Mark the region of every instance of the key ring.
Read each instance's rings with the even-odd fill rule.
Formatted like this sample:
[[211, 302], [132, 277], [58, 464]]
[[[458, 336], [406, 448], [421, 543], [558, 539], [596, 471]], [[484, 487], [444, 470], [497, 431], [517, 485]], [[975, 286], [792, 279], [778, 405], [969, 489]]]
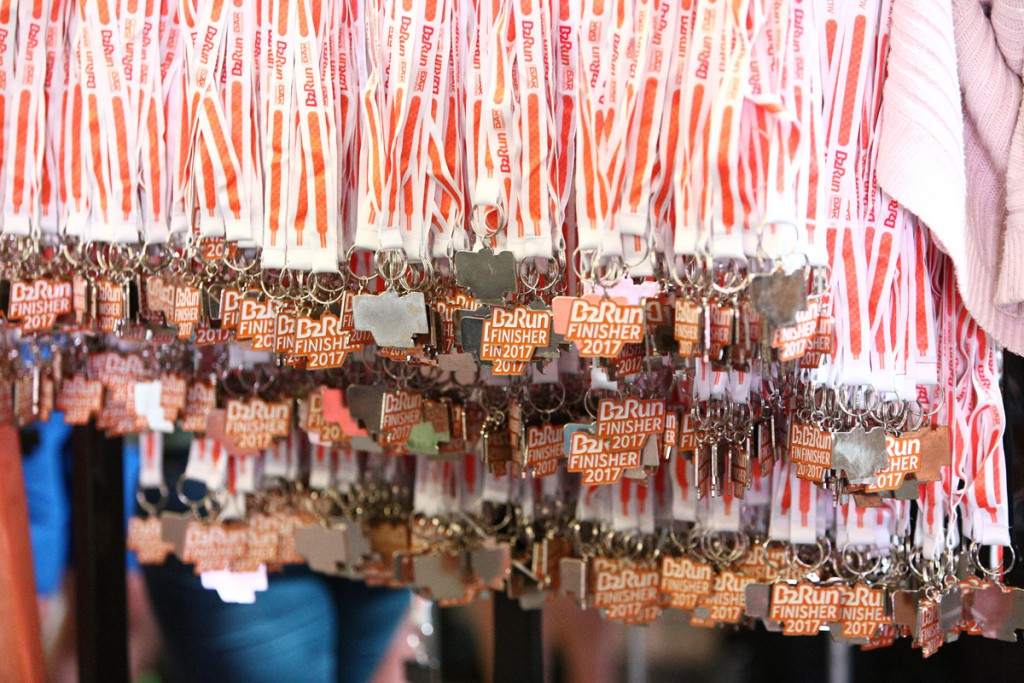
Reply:
[[[832, 558], [832, 564], [836, 573], [841, 575], [848, 571], [856, 579], [864, 579], [878, 571], [882, 564], [882, 558], [880, 554], [876, 555], [874, 561], [870, 566], [866, 565], [866, 555], [847, 541], [842, 547], [838, 555]], [[852, 561], [847, 559], [852, 557]]]
[[[149, 488], [137, 487], [135, 493], [136, 500], [140, 508], [144, 510], [149, 516], [154, 516], [164, 509], [168, 500], [169, 491], [165, 483], [156, 488]], [[156, 490], [159, 494], [159, 499], [155, 502], [151, 502], [147, 496], [147, 491]]]
[[[797, 571], [801, 571], [806, 575], [813, 573], [822, 567], [829, 561], [832, 551], [832, 545], [830, 540], [827, 536], [818, 539], [815, 544], [806, 545], [796, 544], [790, 544], [787, 549], [787, 563], [790, 569]], [[818, 557], [816, 561], [808, 563], [803, 560], [800, 556], [800, 548], [818, 548]]]
[[209, 513], [213, 508], [213, 501], [209, 491], [204, 484], [204, 494], [201, 498], [195, 499], [189, 498], [184, 489], [184, 485], [186, 481], [198, 481], [187, 479], [185, 473], [182, 473], [177, 480], [175, 488], [178, 499], [181, 503], [190, 509], [194, 516], [199, 516], [199, 511], [205, 508]]
[[1004, 559], [998, 567], [994, 568], [986, 567], [981, 561], [980, 552], [983, 545], [973, 540], [969, 547], [969, 557], [975, 568], [988, 578], [1001, 585], [1003, 577], [1012, 571], [1016, 563], [1017, 557], [1016, 552], [1012, 545], [1004, 546], [991, 546], [994, 547], [1005, 547], [1010, 553], [1009, 561]]

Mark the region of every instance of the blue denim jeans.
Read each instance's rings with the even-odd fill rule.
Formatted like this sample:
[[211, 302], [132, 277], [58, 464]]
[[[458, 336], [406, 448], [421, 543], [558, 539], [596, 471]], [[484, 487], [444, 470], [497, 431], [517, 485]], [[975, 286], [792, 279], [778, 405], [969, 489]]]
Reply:
[[370, 680], [410, 602], [409, 591], [367, 587], [361, 583], [315, 574], [304, 568], [290, 568], [283, 573], [270, 575], [268, 591], [258, 593], [254, 605], [223, 604], [215, 591], [205, 590], [191, 568], [170, 558], [165, 566], [143, 568], [153, 607], [162, 631], [171, 670], [171, 681], [225, 683], [307, 683], [361, 682]]

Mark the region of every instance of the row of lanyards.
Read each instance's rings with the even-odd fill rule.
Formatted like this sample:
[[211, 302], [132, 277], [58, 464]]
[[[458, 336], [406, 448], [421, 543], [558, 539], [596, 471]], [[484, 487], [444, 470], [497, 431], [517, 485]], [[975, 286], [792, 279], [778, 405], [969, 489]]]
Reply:
[[939, 504], [947, 506], [944, 534], [939, 514], [934, 522], [935, 553], [957, 545], [960, 533], [981, 544], [1002, 546], [1009, 545], [1007, 480], [1003, 435], [1005, 431], [1005, 413], [999, 386], [998, 350], [993, 339], [978, 327], [967, 311], [956, 288], [952, 263], [947, 257], [935, 253], [932, 258], [942, 266], [936, 268], [936, 281], [942, 293], [939, 321], [940, 387], [946, 396], [938, 417], [948, 423], [952, 450], [952, 466], [944, 473], [941, 490], [932, 486], [933, 499]]
[[165, 56], [174, 49], [164, 38], [169, 23], [166, 7], [153, 0], [139, 0], [122, 3], [82, 3], [57, 0], [50, 2], [22, 3], [1, 13], [9, 39], [0, 48], [4, 79], [0, 92], [3, 102], [3, 170], [0, 191], [4, 200], [4, 233], [13, 235], [56, 234], [118, 242], [163, 241], [167, 232], [167, 201], [164, 94], [162, 90]]
[[[678, 255], [710, 253], [719, 258], [738, 259], [766, 252], [775, 257], [798, 253], [817, 265], [823, 259], [814, 256], [819, 240], [813, 239], [813, 221], [796, 220], [815, 212], [814, 131], [819, 126], [820, 94], [814, 68], [815, 42], [808, 29], [814, 24], [810, 2], [778, 0], [768, 3], [683, 3], [677, 21], [676, 46], [669, 70], [659, 155], [655, 169], [654, 211], [660, 226], [671, 225], [673, 250]], [[655, 232], [655, 243], [664, 242], [663, 228]]]
[[[626, 206], [631, 210], [642, 202], [647, 206], [652, 192], [648, 179], [640, 175], [636, 180], [640, 185], [634, 202], [626, 170], [630, 157], [650, 176], [655, 162], [651, 153], [661, 121], [660, 109], [663, 105], [668, 64], [658, 65], [656, 81], [649, 89], [645, 87], [645, 72], [653, 34], [659, 30], [659, 40], [670, 22], [659, 20], [654, 2], [632, 3], [619, 2], [583, 2], [580, 36], [580, 98], [578, 107], [576, 176], [578, 243], [581, 252], [604, 258], [623, 257], [622, 222], [615, 217], [625, 191]], [[646, 215], [635, 219], [625, 218], [629, 237], [646, 236], [648, 219]], [[642, 152], [629, 146], [630, 141], [645, 147]], [[650, 106], [643, 107], [642, 95], [649, 98]], [[641, 120], [644, 109], [649, 113], [650, 121]]]
[[229, 130], [220, 91], [220, 83], [225, 62], [223, 45], [227, 42], [227, 14], [228, 0], [208, 0], [193, 4], [184, 2], [182, 14], [186, 87], [185, 95], [189, 126], [184, 132], [188, 141], [185, 164], [191, 183], [183, 189], [192, 201], [186, 201], [185, 214], [196, 217], [196, 229], [200, 237], [223, 237], [225, 233], [225, 217], [240, 218], [241, 204], [238, 194], [239, 163], [229, 143]]
[[[3, 229], [5, 234], [24, 236], [39, 232], [42, 176], [47, 112], [44, 87], [47, 71], [47, 50], [48, 28], [51, 17], [51, 1], [35, 0], [31, 2], [6, 3], [0, 9], [0, 24], [6, 24], [6, 44], [1, 47], [5, 81], [0, 87], [3, 94], [5, 138], [3, 153]], [[57, 13], [62, 8], [58, 2]]]

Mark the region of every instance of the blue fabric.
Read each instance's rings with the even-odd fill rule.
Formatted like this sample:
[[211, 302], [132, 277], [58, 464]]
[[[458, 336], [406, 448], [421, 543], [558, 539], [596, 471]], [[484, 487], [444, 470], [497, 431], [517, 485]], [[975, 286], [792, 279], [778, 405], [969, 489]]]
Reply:
[[370, 680], [411, 600], [407, 591], [368, 587], [361, 583], [318, 575], [301, 568], [291, 568], [283, 574], [271, 574], [268, 591], [258, 593], [254, 605], [223, 604], [215, 591], [205, 590], [190, 568], [171, 558], [165, 566], [143, 568], [154, 611], [160, 624], [172, 668], [170, 680], [194, 683], [255, 683], [287, 681], [294, 683], [364, 682]]
[[22, 458], [30, 522], [30, 532], [37, 594], [48, 596], [58, 592], [70, 552], [70, 503], [66, 475], [65, 451], [72, 428], [64, 424], [63, 413], [53, 412], [48, 422], [35, 424], [27, 428], [38, 436], [38, 443]]
[[[63, 576], [72, 559], [70, 482], [71, 434], [73, 428], [64, 423], [63, 413], [54, 411], [47, 422], [33, 424], [25, 429], [38, 436], [38, 443], [23, 456], [23, 467], [30, 522], [30, 532], [37, 593], [47, 597], [59, 591]], [[125, 524], [135, 508], [135, 493], [139, 472], [139, 449], [137, 441], [126, 439], [123, 454]], [[134, 553], [127, 553], [127, 568], [136, 571], [138, 564]]]
[[[125, 438], [123, 449], [123, 470], [124, 490], [125, 529], [127, 533], [127, 521], [131, 516], [137, 505], [135, 492], [138, 482], [140, 466], [140, 448], [137, 440]], [[138, 571], [139, 565], [135, 552], [127, 551], [126, 556], [126, 566], [129, 571]]]

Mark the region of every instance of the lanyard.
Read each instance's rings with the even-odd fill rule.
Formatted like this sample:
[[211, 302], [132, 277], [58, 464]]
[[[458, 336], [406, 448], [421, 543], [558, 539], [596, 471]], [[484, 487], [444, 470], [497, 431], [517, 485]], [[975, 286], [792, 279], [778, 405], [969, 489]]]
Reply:
[[966, 533], [982, 545], [1010, 545], [1005, 454], [1003, 447], [1003, 437], [1006, 421], [1002, 398], [998, 387], [997, 352], [994, 341], [973, 321], [968, 336], [972, 352], [969, 374], [976, 400], [974, 408], [969, 417], [971, 454], [970, 459], [970, 477], [966, 480], [964, 522]]
[[236, 192], [239, 205], [239, 216], [229, 216], [225, 221], [225, 239], [246, 244], [255, 240], [253, 208], [257, 208], [262, 199], [255, 190], [260, 187], [254, 150], [259, 133], [254, 108], [254, 84], [255, 78], [253, 54], [255, 50], [256, 30], [256, 13], [241, 0], [232, 0], [227, 10], [226, 61], [224, 71], [224, 110], [228, 131], [231, 159], [237, 162]]
[[608, 105], [602, 105], [606, 85], [609, 54], [607, 43], [613, 3], [588, 0], [581, 0], [582, 14], [580, 36], [580, 84], [577, 123], [576, 216], [578, 228], [577, 247], [581, 252], [598, 252], [606, 249], [615, 254], [615, 241], [603, 239], [608, 201], [607, 181], [601, 165], [600, 147]]
[[167, 240], [169, 232], [170, 185], [167, 177], [168, 161], [166, 112], [164, 108], [163, 85], [161, 66], [161, 6], [156, 0], [145, 0], [145, 16], [143, 22], [140, 57], [139, 152], [140, 202], [143, 236], [146, 243], [162, 243]]
[[297, 72], [295, 93], [298, 128], [292, 138], [293, 158], [299, 160], [299, 174], [292, 173], [293, 186], [289, 194], [294, 218], [289, 226], [286, 259], [287, 268], [332, 273], [337, 270], [337, 214], [333, 209], [337, 204], [337, 153], [335, 139], [336, 123], [333, 119], [333, 90], [326, 87], [326, 78], [330, 76], [330, 53], [325, 44], [326, 14], [320, 0], [296, 0], [298, 37], [295, 68]]
[[861, 234], [858, 223], [860, 217], [856, 178], [857, 149], [866, 79], [869, 75], [870, 42], [873, 37], [873, 27], [868, 19], [877, 16], [877, 7], [872, 4], [863, 11], [852, 5], [837, 9], [822, 22], [826, 34], [828, 78], [825, 83], [826, 115], [828, 119], [826, 181], [828, 240], [834, 290], [842, 305], [837, 307], [837, 362], [833, 366], [841, 384], [870, 384], [869, 342], [870, 330], [866, 300], [862, 294], [866, 280], [866, 259], [857, 237]]
[[554, 162], [554, 103], [549, 88], [553, 75], [550, 70], [553, 60], [551, 52], [551, 8], [547, 1], [529, 0], [514, 0], [512, 12], [515, 35], [513, 51], [514, 76], [513, 85], [517, 107], [515, 119], [517, 132], [514, 157], [520, 162], [513, 174], [516, 180], [510, 213], [515, 217], [516, 231], [508, 235], [510, 247], [518, 258], [552, 258], [552, 213], [556, 195], [551, 181]]
[[743, 238], [744, 225], [739, 152], [743, 94], [750, 62], [750, 37], [746, 28], [749, 0], [741, 0], [726, 9], [724, 22], [720, 25], [725, 47], [721, 82], [715, 94], [705, 150], [707, 177], [711, 190], [704, 195], [704, 219], [712, 238], [711, 255], [731, 259], [744, 259]]
[[66, 71], [66, 101], [63, 113], [63, 123], [61, 127], [60, 158], [61, 169], [60, 194], [64, 232], [68, 237], [83, 237], [89, 209], [89, 200], [83, 180], [84, 167], [83, 146], [84, 141], [83, 112], [84, 98], [83, 87], [79, 77], [81, 73], [81, 48], [78, 36], [78, 12], [72, 12], [68, 20], [68, 67]]
[[296, 47], [292, 27], [296, 22], [295, 0], [271, 0], [267, 16], [269, 28], [265, 59], [267, 63], [267, 87], [261, 90], [266, 116], [263, 131], [263, 153], [266, 166], [264, 189], [264, 217], [262, 263], [264, 268], [282, 268], [285, 264], [286, 236], [289, 221], [288, 208], [290, 178], [292, 173], [291, 142], [294, 127], [293, 98], [293, 61]]
[[43, 159], [40, 182], [40, 210], [39, 223], [42, 234], [58, 235], [60, 231], [60, 209], [58, 200], [60, 177], [59, 163], [61, 150], [60, 136], [51, 132], [61, 130], [66, 103], [67, 73], [69, 66], [69, 54], [66, 30], [68, 18], [72, 12], [71, 3], [60, 0], [51, 3], [50, 14], [46, 32], [46, 70], [44, 82], [44, 127], [52, 133], [45, 136], [43, 144]]
[[686, 132], [681, 145], [684, 156], [675, 163], [673, 184], [676, 198], [676, 222], [673, 252], [678, 255], [692, 255], [702, 248], [706, 235], [702, 234], [704, 226], [703, 209], [708, 191], [706, 153], [710, 132], [711, 109], [718, 86], [723, 46], [726, 4], [696, 0], [692, 44], [688, 52], [683, 91], [682, 119]]
[[510, 47], [507, 39], [512, 5], [508, 0], [479, 0], [471, 17], [467, 94], [467, 145], [469, 153], [467, 164], [471, 207], [474, 212], [473, 230], [481, 237], [490, 238], [477, 240], [476, 248], [482, 248], [487, 240], [492, 247], [504, 248], [506, 234], [516, 234], [515, 215], [511, 213], [512, 179], [512, 160], [509, 133], [513, 125], [512, 74]]
[[[447, 258], [450, 248], [461, 250], [467, 248], [464, 221], [466, 214], [466, 195], [463, 183], [463, 158], [461, 151], [465, 145], [463, 140], [464, 104], [465, 99], [463, 73], [465, 53], [463, 17], [456, 13], [463, 3], [449, 2], [444, 4], [447, 15], [442, 22], [448, 27], [441, 39], [446, 42], [439, 52], [435, 66], [436, 73], [432, 92], [430, 124], [424, 130], [425, 155], [429, 163], [429, 179], [434, 191], [426, 191], [425, 215], [432, 228], [432, 259]], [[446, 69], [442, 73], [439, 68], [444, 52], [448, 52]]]
[[180, 235], [187, 231], [191, 223], [190, 216], [186, 216], [185, 207], [186, 189], [189, 172], [187, 167], [188, 151], [192, 146], [187, 132], [191, 130], [190, 115], [185, 94], [186, 71], [183, 58], [184, 42], [180, 16], [191, 9], [188, 2], [180, 3], [163, 0], [160, 29], [161, 56], [160, 76], [163, 90], [164, 117], [166, 124], [167, 180], [170, 205], [170, 235]]
[[417, 226], [412, 224], [413, 206], [411, 177], [421, 170], [416, 153], [420, 122], [424, 105], [422, 89], [415, 89], [414, 72], [414, 60], [421, 55], [422, 20], [437, 21], [438, 9], [436, 1], [422, 12], [401, 3], [371, 3], [367, 8], [367, 53], [369, 57], [369, 76], [362, 94], [364, 119], [362, 141], [366, 150], [360, 159], [360, 187], [364, 194], [360, 197], [355, 246], [362, 249], [404, 250], [408, 257], [421, 258], [422, 250], [406, 251], [406, 244], [415, 244], [415, 237], [423, 234], [422, 219]]
[[[16, 59], [18, 14], [17, 5], [12, 6], [12, 0], [1, 0], [0, 5], [0, 29], [4, 38], [0, 44], [0, 96], [0, 147], [0, 169], [5, 179], [8, 174], [7, 168], [12, 162], [8, 160], [13, 157], [10, 152], [14, 142], [8, 139], [12, 135], [15, 128], [11, 120], [15, 111], [16, 79]], [[0, 193], [6, 194], [6, 183], [0, 183]]]
[[338, 239], [339, 260], [343, 260], [348, 248], [353, 242], [354, 237], [351, 226], [355, 225], [356, 200], [359, 154], [359, 88], [365, 68], [365, 42], [362, 37], [363, 19], [360, 13], [363, 4], [352, 0], [344, 0], [335, 3], [335, 24], [331, 31], [336, 49], [335, 66], [336, 70], [334, 104], [337, 129], [335, 136], [338, 148], [338, 213], [344, 228]]
[[672, 53], [676, 46], [677, 16], [679, 12], [678, 2], [663, 0], [659, 2], [639, 3], [635, 9], [638, 25], [653, 24], [644, 52], [642, 40], [635, 41], [634, 50], [638, 55], [637, 72], [642, 75], [638, 97], [639, 107], [633, 110], [625, 151], [626, 165], [621, 194], [617, 196], [614, 219], [622, 239], [624, 256], [631, 273], [642, 276], [652, 275], [653, 254], [648, 239], [656, 216], [652, 215], [652, 203], [655, 185], [655, 169], [659, 162], [660, 126], [665, 124], [678, 128], [678, 120], [665, 120], [664, 115]]
[[677, 177], [676, 170], [681, 169], [688, 159], [685, 153], [689, 148], [684, 121], [682, 117], [682, 101], [689, 94], [683, 84], [688, 51], [694, 24], [694, 8], [691, 0], [685, 0], [676, 11], [676, 23], [675, 38], [672, 44], [673, 52], [667, 56], [669, 64], [665, 95], [668, 103], [663, 108], [658, 143], [658, 158], [653, 185], [657, 189], [653, 201], [652, 218], [655, 228], [653, 235], [655, 251], [662, 254], [671, 245], [673, 236], [680, 228], [675, 208], [682, 205], [683, 192], [688, 188], [681, 184], [682, 173], [677, 174], [681, 187], [677, 189], [675, 185]]
[[225, 223], [231, 221], [242, 221], [242, 210], [239, 189], [240, 166], [231, 138], [231, 131], [222, 97], [220, 84], [227, 61], [224, 48], [228, 41], [228, 0], [210, 0], [202, 4], [191, 40], [186, 42], [185, 56], [189, 64], [188, 99], [193, 116], [189, 138], [197, 149], [200, 164], [194, 171], [199, 204], [199, 232], [201, 237], [225, 237]]

